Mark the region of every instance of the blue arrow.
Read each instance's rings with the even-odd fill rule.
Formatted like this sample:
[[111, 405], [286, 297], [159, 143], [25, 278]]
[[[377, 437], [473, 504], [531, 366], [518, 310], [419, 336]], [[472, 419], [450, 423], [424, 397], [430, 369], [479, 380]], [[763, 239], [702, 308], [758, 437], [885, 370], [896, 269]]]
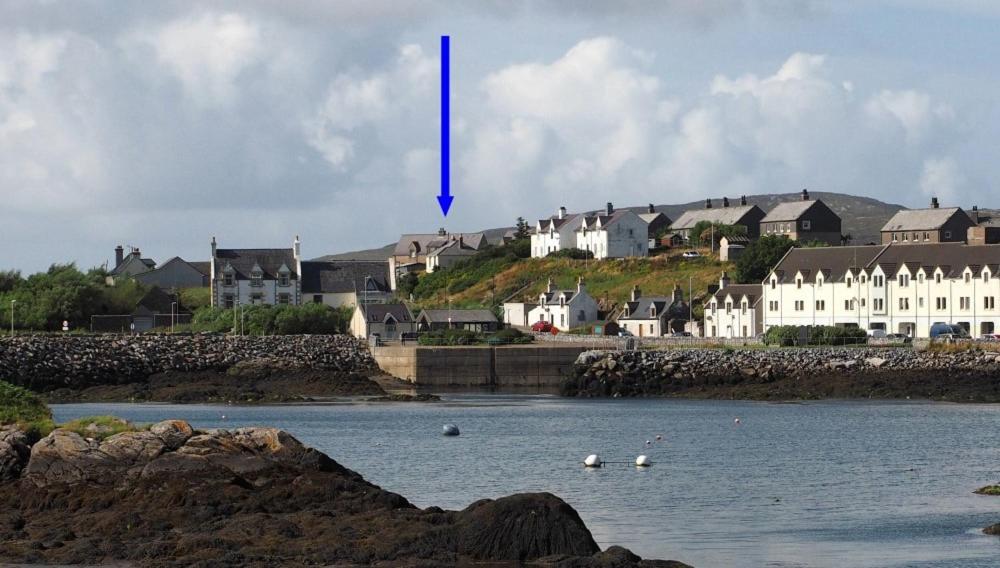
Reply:
[[444, 35], [441, 38], [441, 193], [437, 198], [443, 214], [446, 218], [454, 198], [450, 193], [450, 36]]

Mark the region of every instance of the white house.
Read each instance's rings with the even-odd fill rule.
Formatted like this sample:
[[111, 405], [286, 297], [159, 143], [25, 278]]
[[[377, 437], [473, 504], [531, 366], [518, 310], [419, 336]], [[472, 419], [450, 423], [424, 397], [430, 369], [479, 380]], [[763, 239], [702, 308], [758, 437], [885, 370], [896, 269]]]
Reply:
[[383, 303], [391, 299], [388, 262], [339, 260], [337, 261], [305, 261], [301, 263], [302, 269], [301, 279], [302, 303], [312, 303], [323, 304], [335, 308], [345, 306], [355, 306], [361, 303]]
[[605, 211], [598, 215], [586, 216], [576, 232], [576, 246], [581, 249], [592, 252], [595, 259], [638, 257], [647, 257], [649, 243], [648, 234], [648, 224], [635, 213], [627, 210], [617, 212], [609, 201]]
[[658, 296], [643, 296], [638, 286], [634, 286], [629, 301], [625, 303], [622, 314], [617, 321], [621, 328], [628, 331], [634, 335], [642, 337], [661, 336], [677, 331], [683, 331], [690, 314], [690, 306], [684, 301], [681, 289], [675, 285], [672, 297]]
[[541, 321], [547, 321], [560, 331], [564, 331], [589, 324], [598, 320], [598, 303], [589, 295], [581, 277], [575, 290], [556, 290], [550, 278], [546, 290], [539, 295], [539, 304], [528, 313], [529, 326]]
[[968, 245], [961, 243], [909, 244], [891, 244], [876, 246], [791, 249], [763, 282], [764, 329], [777, 325], [819, 325], [854, 326], [869, 330], [882, 330], [888, 333], [901, 333], [920, 338], [928, 337], [931, 326], [936, 323], [960, 325], [974, 337], [996, 332], [1000, 319], [997, 300], [1000, 295], [1000, 245]]
[[524, 327], [528, 327], [534, 323], [529, 319], [529, 315], [532, 310], [538, 306], [534, 303], [514, 302], [505, 302], [503, 305], [503, 323], [513, 326]]
[[257, 304], [285, 304], [298, 305], [302, 303], [301, 282], [302, 265], [300, 240], [296, 235], [292, 249], [219, 249], [213, 236], [211, 243], [210, 276], [212, 305], [231, 308], [236, 305]]
[[415, 321], [409, 309], [403, 304], [363, 304], [357, 304], [350, 323], [350, 331], [353, 336], [360, 338], [367, 338], [376, 334], [383, 339], [398, 339], [402, 333], [415, 332]]
[[762, 317], [762, 284], [732, 284], [726, 273], [723, 273], [717, 290], [706, 300], [704, 308], [704, 327], [705, 337], [726, 338], [751, 338], [763, 332]]
[[581, 214], [567, 214], [566, 207], [560, 207], [557, 214], [547, 219], [542, 219], [537, 222], [535, 229], [530, 236], [531, 242], [531, 253], [533, 258], [542, 258], [553, 252], [565, 249], [578, 248], [576, 240], [576, 231], [582, 224], [585, 217]]

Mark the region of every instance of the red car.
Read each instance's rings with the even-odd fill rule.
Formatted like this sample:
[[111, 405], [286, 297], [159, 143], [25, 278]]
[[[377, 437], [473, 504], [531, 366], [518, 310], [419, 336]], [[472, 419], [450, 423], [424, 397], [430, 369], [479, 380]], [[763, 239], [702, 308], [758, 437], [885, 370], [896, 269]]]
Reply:
[[544, 321], [539, 321], [534, 324], [530, 329], [534, 332], [539, 332], [543, 333], [550, 332], [553, 327], [551, 323]]

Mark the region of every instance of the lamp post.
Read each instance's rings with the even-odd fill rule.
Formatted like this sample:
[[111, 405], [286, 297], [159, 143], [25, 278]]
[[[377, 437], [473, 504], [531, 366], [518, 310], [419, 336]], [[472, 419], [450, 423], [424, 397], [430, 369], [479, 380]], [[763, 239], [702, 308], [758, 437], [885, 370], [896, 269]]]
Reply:
[[175, 314], [176, 312], [177, 302], [171, 302], [171, 333], [174, 333], [176, 320]]
[[15, 313], [14, 315], [16, 300], [13, 299], [10, 301], [11, 305], [11, 337], [13, 337], [15, 333], [14, 325], [15, 319]]

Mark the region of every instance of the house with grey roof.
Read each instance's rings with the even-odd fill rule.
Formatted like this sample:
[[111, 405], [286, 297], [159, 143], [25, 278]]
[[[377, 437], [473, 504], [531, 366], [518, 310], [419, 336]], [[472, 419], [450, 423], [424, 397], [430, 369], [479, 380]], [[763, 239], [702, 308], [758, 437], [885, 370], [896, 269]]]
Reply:
[[706, 338], [752, 338], [763, 332], [763, 312], [762, 308], [763, 288], [762, 284], [733, 284], [727, 274], [723, 272], [717, 289], [711, 292], [704, 305], [704, 329]]
[[311, 303], [322, 304], [335, 308], [346, 306], [355, 306], [361, 303], [385, 303], [391, 298], [388, 262], [338, 260], [336, 261], [303, 261], [301, 279], [302, 303]]
[[179, 257], [174, 257], [153, 269], [132, 276], [136, 281], [147, 286], [156, 286], [165, 290], [172, 290], [203, 287], [208, 287], [210, 278], [210, 262], [189, 262]]
[[683, 297], [683, 293], [679, 286], [675, 286], [671, 297], [661, 296], [644, 296], [638, 286], [634, 286], [631, 292], [629, 301], [625, 302], [622, 314], [617, 321], [620, 327], [639, 337], [654, 337], [667, 335], [673, 332], [683, 331], [690, 315], [690, 307]]
[[[440, 267], [441, 257], [436, 258], [432, 261], [434, 268], [428, 266], [428, 255], [442, 247], [451, 247], [453, 242], [457, 240], [461, 241], [460, 249], [475, 251], [483, 250], [490, 243], [483, 232], [473, 233], [450, 233], [441, 227], [436, 234], [403, 234], [397, 242], [389, 258], [390, 282], [392, 290], [396, 290], [396, 283], [399, 277], [406, 273], [423, 271]], [[464, 253], [455, 254], [452, 250], [452, 256], [457, 256]]]
[[493, 312], [487, 309], [425, 309], [416, 317], [416, 325], [417, 331], [432, 331], [452, 329], [461, 329], [478, 332], [493, 332], [500, 328], [500, 324]]
[[565, 207], [560, 207], [556, 214], [546, 219], [539, 219], [530, 236], [532, 258], [542, 258], [551, 253], [566, 249], [578, 248], [576, 231], [580, 228], [585, 219], [583, 214], [570, 214]]
[[608, 202], [604, 211], [593, 215], [586, 215], [576, 232], [576, 248], [591, 252], [595, 259], [641, 257], [648, 256], [648, 225], [637, 214], [629, 210], [614, 210], [613, 203]]
[[596, 301], [588, 292], [582, 278], [578, 278], [576, 289], [556, 289], [551, 278], [547, 282], [546, 289], [540, 294], [538, 303], [528, 314], [529, 325], [544, 321], [561, 331], [565, 331], [590, 324], [598, 320], [598, 305]]
[[300, 305], [303, 301], [301, 283], [302, 266], [301, 243], [296, 235], [292, 248], [260, 249], [219, 249], [213, 236], [211, 243], [211, 269], [210, 276], [212, 305], [227, 308], [248, 304], [287, 305]]
[[834, 246], [842, 244], [842, 219], [821, 200], [811, 200], [807, 188], [801, 191], [801, 200], [781, 203], [776, 206], [760, 221], [760, 235], [784, 236], [802, 242], [821, 242]]
[[415, 324], [413, 316], [405, 304], [399, 303], [377, 304], [367, 304], [361, 303], [356, 306], [350, 323], [350, 331], [353, 336], [364, 339], [377, 335], [380, 339], [397, 340], [405, 333], [411, 333], [415, 331]]
[[648, 248], [653, 248], [657, 247], [656, 239], [665, 233], [673, 221], [668, 216], [661, 212], [657, 212], [653, 204], [649, 204], [645, 212], [638, 214], [639, 218], [643, 220], [647, 224]]
[[115, 249], [115, 266], [110, 270], [106, 279], [107, 285], [112, 286], [118, 281], [122, 279], [127, 279], [143, 273], [147, 272], [156, 268], [156, 262], [149, 258], [143, 258], [139, 247], [132, 247], [128, 255], [124, 255], [124, 248], [119, 244]]
[[464, 235], [451, 235], [448, 241], [443, 244], [432, 249], [426, 256], [426, 265], [425, 269], [427, 273], [431, 273], [439, 269], [449, 267], [462, 260], [465, 260], [478, 253], [479, 249], [471, 245], [466, 244], [464, 240]]
[[749, 205], [745, 196], [740, 199], [740, 205], [731, 206], [728, 198], [722, 198], [722, 207], [714, 207], [711, 199], [706, 199], [705, 209], [685, 211], [671, 226], [671, 231], [686, 241], [690, 241], [690, 232], [699, 222], [707, 222], [719, 225], [742, 226], [746, 228], [747, 236], [753, 239], [759, 238], [761, 221], [765, 216], [765, 212], [756, 205]]
[[932, 197], [930, 209], [900, 210], [885, 224], [881, 231], [881, 244], [921, 244], [951, 242], [966, 242], [969, 230], [977, 224], [963, 209], [957, 207], [940, 208], [937, 197]]

